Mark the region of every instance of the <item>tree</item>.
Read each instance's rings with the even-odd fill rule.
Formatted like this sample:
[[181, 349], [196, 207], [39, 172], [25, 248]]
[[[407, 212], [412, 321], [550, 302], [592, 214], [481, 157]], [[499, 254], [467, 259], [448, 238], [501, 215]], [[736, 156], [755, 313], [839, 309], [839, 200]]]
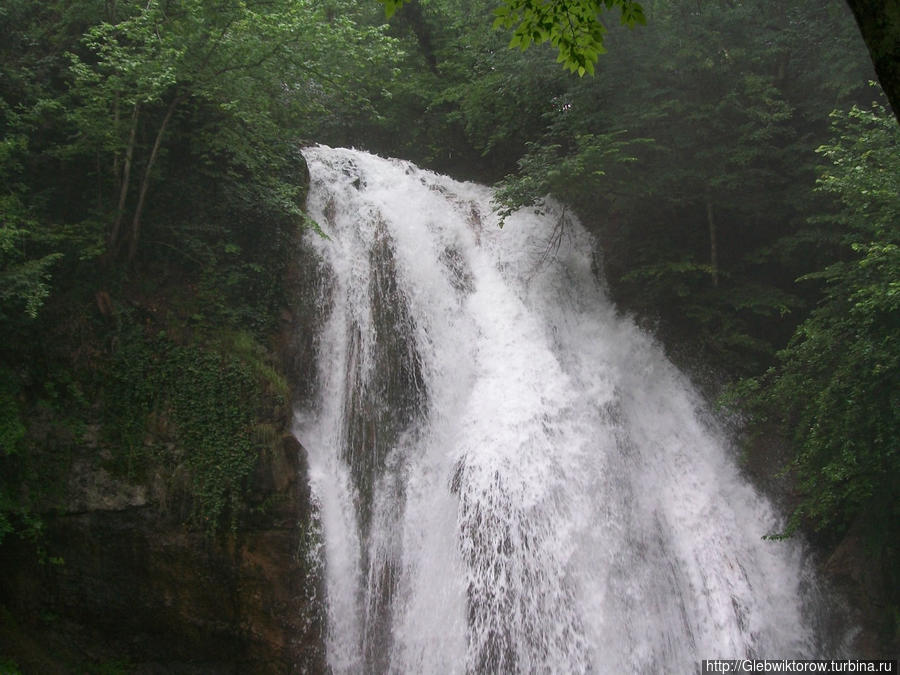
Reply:
[[[669, 337], [682, 336], [693, 345], [688, 351], [725, 370], [747, 372], [766, 365], [774, 350], [785, 342], [813, 294], [796, 288], [792, 280], [808, 270], [809, 254], [827, 249], [833, 239], [810, 237], [791, 250], [783, 239], [805, 231], [816, 158], [813, 150], [827, 137], [827, 113], [837, 100], [851, 103], [869, 96], [867, 82], [872, 75], [844, 8], [840, 3], [805, 2], [791, 7], [772, 2], [762, 12], [757, 4], [704, 1], [653, 4], [647, 27], [634, 34], [616, 28], [609, 31], [610, 52], [592, 78], [566, 78], [545, 102], [539, 136], [526, 139], [518, 170], [504, 178], [500, 195], [504, 209], [538, 203], [549, 193], [567, 203], [596, 234], [604, 256], [604, 274], [618, 302], [658, 323]], [[506, 121], [496, 116], [485, 123], [488, 128], [503, 129]], [[521, 125], [526, 108], [512, 106]]]
[[[233, 157], [243, 156], [244, 163], [263, 165], [273, 157], [256, 138], [274, 139], [283, 132], [280, 121], [298, 118], [295, 108], [310, 117], [323, 110], [321, 92], [333, 87], [332, 98], [348, 85], [346, 75], [371, 59], [371, 54], [387, 55], [379, 28], [359, 29], [349, 17], [307, 1], [179, 0], [112, 3], [108, 18], [86, 30], [81, 49], [71, 52], [73, 123], [79, 133], [75, 150], [98, 152], [105, 157], [116, 190], [115, 208], [107, 238], [108, 255], [113, 258], [124, 252], [129, 262], [134, 259], [142, 229], [149, 191], [173, 124], [180, 113], [203, 106], [218, 109], [222, 135], [236, 145], [222, 149], [220, 138], [202, 137], [213, 146], [209, 151], [224, 151]], [[344, 51], [347, 61], [332, 58], [333, 51]]]
[[797, 453], [787, 468], [797, 477], [802, 497], [789, 522], [788, 533], [807, 523], [838, 537], [853, 525], [866, 535], [886, 564], [884, 569], [896, 571], [900, 492], [900, 303], [900, 129], [882, 104], [866, 109], [854, 107], [847, 113], [833, 112], [834, 138], [817, 150], [829, 163], [821, 169], [817, 189], [835, 199], [836, 207], [816, 219], [840, 224], [843, 231], [843, 257], [821, 270], [805, 275], [802, 280], [824, 282], [822, 301], [798, 327], [788, 346], [777, 354], [776, 364], [760, 377], [745, 380], [733, 391], [733, 397], [750, 405], [756, 424], [774, 422], [795, 438]]
[[[298, 18], [283, 7], [265, 8], [261, 14], [242, 3], [213, 4], [192, 0], [164, 4], [154, 0], [148, 3], [111, 5], [109, 20], [89, 28], [83, 41], [90, 59], [72, 54], [73, 96], [80, 104], [73, 115], [84, 140], [111, 156], [112, 170], [118, 189], [115, 216], [108, 235], [108, 251], [113, 258], [126, 246], [129, 262], [135, 257], [149, 187], [166, 132], [177, 109], [191, 98], [209, 99], [221, 105], [253, 105], [245, 97], [237, 98], [229, 88], [255, 77], [266, 77], [265, 69], [286, 54]], [[138, 149], [138, 132], [145, 117], [150, 117], [152, 144]], [[124, 223], [129, 196], [136, 189], [137, 195], [127, 229]], [[139, 179], [132, 176], [136, 151], [144, 153]], [[154, 116], [155, 108], [161, 108], [163, 112]]]
[[[646, 23], [642, 6], [634, 0], [555, 0], [548, 2], [541, 0], [503, 0], [502, 4], [494, 10], [494, 26], [512, 30], [513, 36], [508, 46], [524, 50], [534, 44], [551, 43], [558, 51], [558, 61], [572, 72], [593, 74], [598, 56], [605, 52], [604, 39], [606, 28], [598, 16], [605, 10], [618, 9], [622, 23], [630, 27]], [[410, 0], [378, 0], [385, 5], [388, 17]]]
[[[643, 7], [633, 0], [555, 0], [548, 2], [537, 0], [505, 0], [495, 11], [494, 26], [514, 30], [510, 46], [525, 49], [532, 45], [549, 41], [559, 51], [558, 61], [571, 71], [580, 74], [593, 73], [598, 56], [605, 52], [604, 39], [606, 28], [599, 17], [603, 10], [619, 9], [622, 23], [631, 27], [646, 23]], [[896, 119], [900, 122], [900, 0], [846, 0], [855, 18], [883, 89], [894, 111]], [[378, 0], [385, 6], [388, 16], [410, 0]]]
[[[395, 45], [380, 25], [360, 26], [353, 0], [212, 0], [7, 0], [0, 9], [0, 534], [37, 532], [42, 514], [63, 494], [64, 464], [52, 459], [89, 425], [115, 416], [116, 395], [108, 393], [121, 359], [138, 352], [144, 365], [165, 363], [164, 347], [182, 346], [214, 380], [224, 372], [219, 363], [230, 360], [277, 387], [264, 347], [285, 303], [287, 268], [294, 258], [297, 229], [308, 223], [302, 211], [305, 183], [300, 143], [323, 135], [350, 115], [371, 110], [372, 90], [380, 91], [394, 61]], [[103, 424], [110, 436], [140, 427], [142, 417], [130, 411]], [[147, 401], [158, 402], [164, 385], [145, 377]], [[230, 403], [246, 399], [243, 413], [259, 403], [259, 397], [227, 394]], [[239, 448], [231, 438], [222, 438], [213, 455]], [[253, 449], [243, 427], [243, 455]], [[212, 449], [191, 438], [192, 450]], [[130, 450], [107, 439], [107, 448]], [[243, 460], [232, 478], [248, 468]], [[202, 488], [200, 502], [213, 493]], [[225, 488], [234, 493], [240, 479]]]

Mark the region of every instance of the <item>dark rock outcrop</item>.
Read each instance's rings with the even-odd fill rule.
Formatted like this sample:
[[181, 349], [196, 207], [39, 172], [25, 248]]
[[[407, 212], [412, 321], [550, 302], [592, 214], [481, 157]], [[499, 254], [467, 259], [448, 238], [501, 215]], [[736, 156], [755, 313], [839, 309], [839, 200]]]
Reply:
[[[149, 497], [139, 487], [113, 484], [110, 478], [73, 471], [73, 510], [48, 517], [45, 542], [39, 550], [31, 542], [6, 540], [0, 565], [0, 600], [11, 617], [0, 631], [2, 653], [14, 659], [25, 672], [79, 672], [84, 663], [122, 662], [129, 673], [272, 673], [321, 672], [325, 669], [322, 642], [324, 619], [316, 543], [317, 526], [306, 479], [304, 450], [292, 436], [286, 435], [277, 450], [260, 459], [248, 495], [248, 512], [237, 530], [214, 537], [187, 525], [182, 513], [186, 497], [170, 475], [167, 488], [154, 484]], [[103, 486], [111, 491], [104, 495], [79, 494], [79, 485]]]

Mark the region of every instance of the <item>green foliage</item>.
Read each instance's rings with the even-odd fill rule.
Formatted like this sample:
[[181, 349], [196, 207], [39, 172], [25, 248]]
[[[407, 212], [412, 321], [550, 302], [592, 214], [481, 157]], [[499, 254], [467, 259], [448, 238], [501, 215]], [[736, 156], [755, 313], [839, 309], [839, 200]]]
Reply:
[[[262, 346], [279, 327], [297, 228], [310, 224], [302, 212], [306, 174], [298, 144], [372, 108], [369, 99], [388, 76], [396, 49], [381, 25], [361, 26], [356, 2], [334, 2], [177, 0], [173, 2], [9, 0], [0, 10], [0, 280], [0, 372], [6, 377], [0, 399], [0, 532], [37, 533], [41, 525], [33, 510], [55, 507], [73, 447], [83, 453], [85, 432], [107, 418], [104, 439], [120, 438], [124, 446], [97, 450], [120, 450], [121, 468], [137, 474], [172, 448], [148, 439], [176, 434], [198, 491], [197, 514], [212, 526], [235, 513], [248, 463], [272, 441], [272, 416], [282, 415], [287, 386]], [[105, 393], [115, 377], [109, 367], [132, 351], [139, 363], [156, 358], [171, 366], [165, 379], [148, 373], [133, 420]], [[229, 447], [211, 431], [208, 445], [184, 436], [192, 416], [211, 415], [213, 400], [222, 405], [237, 442]], [[173, 363], [211, 373], [221, 364], [224, 379], [177, 383], [186, 392], [206, 381], [208, 393], [194, 392], [207, 408], [175, 406]], [[241, 389], [240, 411], [228, 411], [223, 398]], [[132, 247], [132, 265], [117, 266], [115, 253]], [[180, 421], [171, 432], [155, 429], [175, 415]], [[147, 339], [161, 330], [170, 336], [157, 344]], [[152, 407], [165, 399], [171, 408]]]
[[578, 204], [582, 194], [604, 189], [606, 174], [620, 172], [619, 165], [636, 161], [631, 151], [640, 144], [653, 143], [648, 139], [625, 139], [623, 131], [606, 134], [578, 134], [567, 153], [560, 144], [527, 143], [528, 152], [518, 161], [519, 173], [507, 175], [497, 186], [495, 198], [502, 221], [513, 212], [522, 207], [540, 206], [546, 196], [552, 195], [569, 204]]
[[848, 114], [833, 113], [834, 140], [818, 150], [831, 164], [821, 170], [818, 189], [835, 197], [839, 207], [823, 218], [845, 224], [846, 258], [802, 278], [824, 281], [823, 299], [797, 329], [788, 346], [777, 354], [777, 363], [763, 376], [743, 381], [731, 395], [747, 402], [754, 408], [757, 422], [774, 421], [792, 432], [798, 452], [789, 469], [796, 475], [803, 496], [789, 523], [788, 534], [809, 520], [819, 529], [840, 533], [857, 522], [879, 548], [897, 556], [900, 491], [900, 313], [900, 159], [900, 130], [885, 108], [877, 104], [870, 109], [853, 108]]
[[632, 27], [646, 23], [642, 6], [632, 0], [569, 0], [553, 2], [543, 2], [539, 0], [506, 0], [495, 12], [494, 26], [514, 30], [509, 46], [525, 49], [532, 45], [549, 41], [558, 51], [558, 60], [571, 72], [576, 72], [580, 77], [586, 73], [594, 74], [594, 67], [599, 55], [605, 52], [604, 39], [606, 29], [598, 15], [604, 10], [619, 9], [622, 24]]
[[[514, 9], [530, 3], [503, 3], [499, 16], [489, 14], [498, 3], [421, 2], [417, 13], [398, 11], [391, 22], [407, 53], [401, 80], [390, 88], [386, 123], [361, 128], [349, 142], [412, 158], [436, 168], [484, 180], [503, 176], [496, 197], [501, 217], [518, 208], [539, 208], [548, 195], [558, 198], [598, 235], [606, 276], [618, 302], [658, 325], [693, 358], [727, 374], [759, 373], [776, 363], [769, 375], [744, 381], [742, 394], [759, 402], [758, 414], [780, 421], [802, 450], [794, 467], [805, 497], [790, 527], [813, 520], [833, 534], [858, 519], [898, 540], [896, 522], [896, 463], [897, 358], [896, 255], [897, 213], [881, 208], [900, 193], [897, 141], [881, 134], [882, 114], [863, 108], [835, 119], [837, 136], [816, 152], [829, 135], [827, 111], [869, 99], [870, 62], [844, 2], [736, 3], [724, 1], [645, 3], [647, 27], [633, 34], [613, 25], [587, 39], [601, 40], [609, 51], [590, 78], [561, 77], [548, 49], [508, 50], [484, 25], [493, 19], [515, 33], [520, 48], [549, 39], [553, 16], [563, 3], [541, 3], [538, 13], [517, 16]], [[384, 126], [405, 131], [385, 139], [376, 132]], [[817, 170], [823, 157], [831, 165]], [[394, 10], [404, 3], [387, 0]]]
[[35, 258], [27, 258], [25, 242], [31, 237], [29, 231], [11, 224], [10, 205], [0, 202], [0, 217], [7, 221], [0, 229], [0, 321], [16, 321], [24, 318], [35, 319], [40, 308], [50, 293], [49, 279], [52, 266], [63, 254], [51, 253]]
[[9, 471], [9, 467], [22, 465], [22, 452], [27, 430], [21, 404], [22, 395], [19, 378], [15, 372], [0, 366], [0, 545], [6, 536], [19, 530], [26, 533], [35, 533], [40, 527], [40, 520], [31, 513], [27, 503], [21, 499], [21, 488], [16, 479], [21, 477], [21, 471]]
[[25, 427], [22, 420], [18, 400], [19, 392], [15, 375], [5, 368], [0, 368], [0, 454], [9, 455], [17, 452], [19, 444], [25, 435]]
[[[816, 147], [824, 137], [827, 111], [837, 97], [861, 93], [867, 64], [861, 46], [845, 44], [854, 31], [838, 3], [825, 9], [813, 2], [792, 10], [773, 5], [764, 11], [737, 2], [653, 4], [649, 26], [636, 35], [610, 29], [607, 39], [616, 43], [593, 78], [566, 81], [564, 89], [545, 92], [539, 137], [524, 140], [525, 153], [517, 159], [518, 170], [499, 183], [501, 216], [517, 206], [536, 204], [548, 193], [568, 204], [597, 235], [604, 254], [604, 273], [617, 300], [658, 324], [669, 336], [695, 343], [687, 352], [701, 353], [718, 368], [746, 373], [766, 364], [778, 346], [785, 341], [815, 293], [793, 287], [793, 279], [807, 270], [812, 249], [825, 261], [834, 254], [835, 237], [808, 230], [807, 217], [817, 206], [811, 192]], [[819, 47], [825, 42], [815, 35], [830, 36], [841, 43], [840, 52]], [[802, 91], [795, 85], [800, 79], [810, 84]], [[809, 77], [814, 71], [819, 78], [814, 86]]]
[[[533, 45], [549, 42], [557, 49], [558, 55], [557, 61], [570, 71], [580, 76], [586, 73], [593, 74], [598, 56], [605, 52], [604, 41], [606, 29], [599, 17], [604, 10], [619, 10], [622, 24], [632, 27], [646, 22], [642, 6], [633, 0], [556, 0], [549, 2], [538, 0], [503, 0], [502, 4], [494, 10], [494, 28], [503, 28], [514, 32], [508, 47], [524, 50]], [[386, 14], [389, 18], [409, 0], [379, 0], [385, 7]]]
[[0, 672], [4, 675], [20, 675], [21, 672], [18, 667], [16, 663], [13, 661], [3, 658], [0, 661]]
[[[7, 137], [0, 140], [0, 179], [3, 183], [0, 193], [0, 322], [20, 322], [26, 319], [34, 319], [50, 292], [49, 282], [52, 266], [62, 255], [57, 252], [44, 252], [35, 231], [37, 225], [30, 216], [22, 198], [27, 188], [18, 182], [21, 170], [21, 157], [27, 150], [27, 140], [24, 135], [10, 130]], [[0, 105], [0, 130], [5, 126], [3, 122], [17, 123], [19, 117]]]
[[[148, 238], [144, 221], [175, 172], [165, 164], [167, 153], [178, 153], [178, 133], [191, 126], [188, 148], [202, 164], [203, 173], [253, 199], [256, 205], [301, 222], [297, 181], [282, 170], [291, 163], [289, 144], [326, 125], [337, 104], [367, 108], [368, 70], [377, 59], [388, 62], [392, 46], [379, 27], [359, 27], [342, 2], [326, 9], [313, 2], [180, 0], [165, 3], [154, 1], [109, 4], [107, 17], [87, 28], [77, 46], [67, 53], [69, 86], [65, 94], [66, 124], [73, 129], [72, 140], [58, 149], [59, 154], [72, 159], [86, 155], [95, 160], [105, 238], [111, 259], [127, 248], [129, 262], [136, 256], [138, 239]], [[345, 59], [331, 58], [340, 49]]]
[[138, 332], [128, 337], [111, 362], [104, 398], [106, 444], [116, 452], [114, 467], [134, 478], [146, 478], [141, 474], [149, 467], [184, 464], [191, 478], [195, 519], [212, 533], [228, 518], [233, 528], [241, 512], [246, 481], [266, 447], [267, 437], [260, 437], [257, 420], [266, 410], [260, 407], [272, 396], [284, 403], [287, 388], [283, 381], [262, 358], [261, 349], [248, 335], [242, 334], [218, 345], [178, 345], [165, 336], [147, 337]]
[[841, 209], [835, 214], [824, 214], [817, 219], [845, 224], [848, 231], [848, 241], [865, 236], [884, 240], [897, 238], [897, 226], [900, 219], [900, 207], [897, 200], [900, 193], [900, 148], [897, 131], [883, 105], [874, 102], [868, 110], [855, 105], [847, 114], [836, 111], [831, 114], [832, 126], [835, 137], [832, 143], [822, 145], [817, 152], [832, 163], [821, 170], [817, 183], [819, 191], [831, 194], [841, 202]]
[[16, 504], [15, 500], [6, 492], [7, 487], [0, 488], [0, 544], [5, 537], [15, 531], [14, 526], [10, 519], [11, 512], [15, 510]]
[[[41, 531], [33, 500], [64, 478], [71, 447], [102, 421], [96, 460], [110, 450], [116, 468], [138, 478], [153, 465], [183, 466], [193, 482], [195, 517], [211, 530], [239, 516], [242, 490], [258, 455], [276, 440], [287, 387], [263, 346], [278, 327], [297, 227], [316, 227], [303, 214], [303, 164], [296, 147], [306, 141], [360, 145], [483, 181], [503, 177], [497, 197], [501, 213], [539, 205], [548, 194], [562, 200], [598, 235], [611, 288], [628, 308], [673, 326], [722, 366], [741, 372], [755, 369], [802, 324], [768, 375], [743, 383], [762, 412], [799, 431], [796, 469], [809, 499], [798, 513], [835, 528], [896, 504], [882, 477], [896, 470], [897, 274], [897, 143], [879, 109], [858, 109], [835, 119], [837, 134], [818, 155], [830, 161], [813, 195], [815, 152], [828, 131], [824, 111], [860, 100], [869, 62], [842, 1], [738, 3], [716, 0], [645, 3], [647, 28], [631, 33], [622, 27], [645, 23], [642, 6], [630, 0], [433, 0], [404, 7], [404, 0], [381, 0], [392, 19], [388, 27], [377, 4], [350, 0], [85, 0], [81, 2], [6, 0], [0, 10], [0, 371], [0, 534]], [[116, 267], [115, 253], [132, 247], [132, 265]], [[599, 20], [609, 10], [621, 15], [620, 25]], [[822, 301], [804, 323], [804, 308]]]
[[117, 660], [83, 664], [80, 666], [87, 675], [126, 675], [134, 670], [134, 666], [129, 661], [122, 659]]

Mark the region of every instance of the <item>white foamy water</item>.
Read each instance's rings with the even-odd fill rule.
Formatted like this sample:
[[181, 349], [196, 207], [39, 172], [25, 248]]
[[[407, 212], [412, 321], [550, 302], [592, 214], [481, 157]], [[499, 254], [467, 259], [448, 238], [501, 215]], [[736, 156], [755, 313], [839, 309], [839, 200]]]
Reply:
[[499, 230], [489, 190], [356, 151], [319, 147], [305, 151], [312, 177], [308, 210], [329, 237], [307, 236], [321, 262], [325, 319], [317, 334], [319, 403], [297, 414], [296, 434], [309, 453], [312, 487], [321, 508], [327, 576], [329, 664], [335, 673], [694, 672], [701, 658], [789, 658], [822, 656], [805, 609], [811, 604], [799, 545], [761, 539], [778, 528], [777, 513], [740, 475], [728, 443], [689, 384], [650, 338], [614, 309], [591, 271], [591, 239], [576, 222], [567, 223], [556, 255], [543, 256], [561, 212], [516, 214]]

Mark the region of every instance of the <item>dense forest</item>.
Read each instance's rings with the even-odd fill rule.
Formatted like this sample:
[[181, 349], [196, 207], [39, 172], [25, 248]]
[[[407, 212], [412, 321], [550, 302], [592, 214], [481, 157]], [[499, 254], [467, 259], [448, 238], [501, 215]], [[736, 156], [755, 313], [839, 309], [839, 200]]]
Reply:
[[[305, 168], [299, 149], [306, 144], [348, 145], [406, 159], [453, 176], [497, 185], [497, 210], [540, 209], [550, 195], [596, 234], [599, 268], [619, 306], [661, 337], [674, 358], [737, 418], [751, 456], [760, 439], [780, 435], [788, 449], [767, 470], [788, 480], [789, 526], [774, 537], [803, 532], [827, 555], [852, 533], [863, 545], [882, 600], [872, 623], [883, 645], [897, 639], [900, 523], [900, 128], [880, 89], [851, 11], [840, 0], [754, 3], [726, 0], [655, 0], [613, 3], [631, 14], [610, 14], [583, 61], [561, 66], [545, 26], [511, 33], [521, 17], [496, 14], [491, 0], [434, 0], [382, 5], [372, 0], [5, 0], [0, 11], [0, 549], [25, 541], [45, 567], [65, 566], [45, 531], [66, 505], [73, 468], [85, 463], [118, 481], [151, 486], [161, 466], [185, 497], [178, 521], [214, 540], [241, 530], [258, 508], [248, 490], [255, 467], [281, 440], [301, 374], [287, 372], [280, 350], [295, 277], [305, 273], [294, 249], [301, 231], [319, 227], [304, 214]], [[0, 641], [0, 668], [14, 671], [24, 657]], [[3, 607], [3, 622], [26, 621], [25, 610]], [[566, 237], [567, 215], [546, 238]]]

